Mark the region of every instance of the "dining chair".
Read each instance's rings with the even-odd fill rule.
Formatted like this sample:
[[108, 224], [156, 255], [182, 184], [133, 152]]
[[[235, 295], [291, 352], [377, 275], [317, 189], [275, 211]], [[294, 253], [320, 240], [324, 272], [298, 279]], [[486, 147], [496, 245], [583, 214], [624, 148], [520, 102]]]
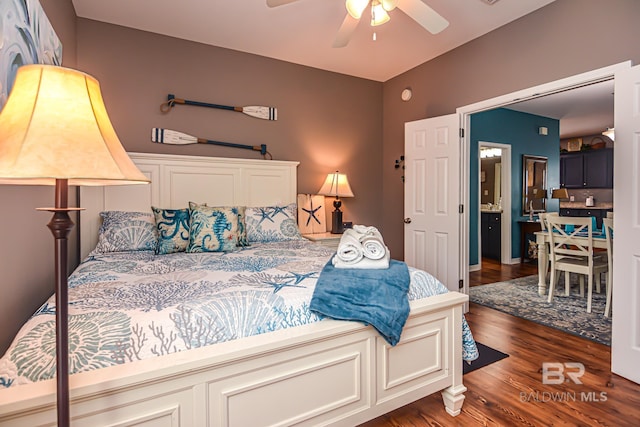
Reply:
[[581, 295], [584, 295], [584, 275], [588, 278], [587, 312], [591, 314], [594, 275], [600, 280], [600, 274], [608, 271], [608, 264], [607, 260], [593, 256], [593, 225], [591, 217], [577, 217], [547, 216], [546, 220], [547, 224], [550, 246], [551, 274], [548, 302], [552, 303], [555, 287], [558, 281], [560, 271], [565, 271], [565, 294], [569, 289], [569, 273], [580, 273]]
[[541, 231], [547, 231], [546, 217], [551, 216], [559, 216], [559, 212], [543, 212], [538, 214], [539, 220], [541, 227]]
[[[554, 215], [556, 216], [559, 215], [559, 212], [543, 212], [538, 214], [541, 230], [541, 231], [546, 232], [548, 227], [546, 223], [546, 220], [547, 216]], [[549, 246], [545, 244], [545, 249], [547, 253], [547, 259], [550, 264], [550, 257]], [[549, 268], [547, 268], [547, 272], [551, 272]]]
[[613, 276], [613, 218], [604, 218], [603, 221], [606, 239], [608, 264], [606, 298], [606, 302], [604, 314], [608, 318], [611, 310]]

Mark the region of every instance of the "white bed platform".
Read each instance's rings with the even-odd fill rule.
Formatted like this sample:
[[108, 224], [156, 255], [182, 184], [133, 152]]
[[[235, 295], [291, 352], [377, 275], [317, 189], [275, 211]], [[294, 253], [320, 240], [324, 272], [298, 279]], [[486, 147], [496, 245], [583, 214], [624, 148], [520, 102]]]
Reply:
[[[243, 427], [307, 425], [354, 426], [441, 390], [447, 413], [459, 415], [466, 389], [462, 383], [462, 308], [468, 297], [455, 291], [450, 293], [412, 302], [410, 315], [398, 345], [392, 348], [371, 327], [352, 322], [326, 320], [312, 324], [222, 343], [216, 345], [71, 376], [71, 418], [73, 427], [88, 426], [226, 426]], [[294, 202], [296, 198], [296, 162], [229, 159], [151, 154], [131, 154], [132, 159], [152, 180], [152, 186], [82, 188], [81, 203], [86, 209], [81, 218], [81, 250], [84, 257], [95, 244], [100, 210], [149, 210], [149, 206], [185, 207], [189, 200], [219, 205], [241, 205], [254, 206]], [[55, 426], [55, 379], [0, 391], [0, 426]]]

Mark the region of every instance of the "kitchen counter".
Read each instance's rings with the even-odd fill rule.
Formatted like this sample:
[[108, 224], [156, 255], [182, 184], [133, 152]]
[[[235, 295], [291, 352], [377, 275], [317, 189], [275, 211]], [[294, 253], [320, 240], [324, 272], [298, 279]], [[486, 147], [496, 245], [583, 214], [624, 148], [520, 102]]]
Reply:
[[501, 214], [502, 212], [502, 210], [493, 210], [485, 209], [481, 209], [481, 213], [496, 213]]
[[560, 202], [560, 208], [563, 209], [613, 209], [613, 203], [611, 202], [595, 203], [594, 206], [586, 206], [584, 202]]

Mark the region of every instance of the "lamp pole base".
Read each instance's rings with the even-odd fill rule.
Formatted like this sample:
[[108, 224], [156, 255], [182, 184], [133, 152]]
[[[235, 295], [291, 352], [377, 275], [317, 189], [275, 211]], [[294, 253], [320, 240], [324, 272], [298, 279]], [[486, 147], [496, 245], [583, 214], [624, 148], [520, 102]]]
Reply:
[[342, 217], [342, 211], [338, 210], [334, 210], [332, 213], [332, 226], [331, 233], [334, 234], [342, 234], [344, 231]]

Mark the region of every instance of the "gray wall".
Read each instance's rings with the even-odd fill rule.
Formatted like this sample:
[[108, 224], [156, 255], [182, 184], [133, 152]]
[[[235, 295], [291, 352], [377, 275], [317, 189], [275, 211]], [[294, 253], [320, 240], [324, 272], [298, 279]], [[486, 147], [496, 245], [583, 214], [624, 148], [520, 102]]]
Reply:
[[[348, 175], [355, 197], [344, 201], [344, 218], [370, 224], [381, 225], [382, 213], [376, 209], [381, 187], [380, 167], [382, 146], [382, 83], [320, 70], [244, 53], [84, 19], [78, 19], [78, 68], [95, 76], [100, 82], [111, 119], [125, 148], [131, 152], [152, 152], [212, 156], [260, 158], [259, 153], [243, 150], [205, 145], [174, 146], [154, 144], [150, 141], [151, 127], [172, 129], [208, 139], [251, 145], [266, 144], [274, 159], [300, 161], [298, 172], [298, 190], [302, 193], [317, 193], [327, 174], [338, 169]], [[278, 107], [278, 121], [268, 121], [233, 112], [181, 105], [164, 115], [158, 108], [170, 92], [180, 98], [227, 105], [262, 105]]]
[[[383, 192], [383, 230], [386, 242], [395, 258], [403, 254], [403, 185], [397, 170], [393, 168], [394, 160], [404, 153], [404, 122], [454, 113], [456, 108], [537, 85], [628, 60], [640, 64], [640, 26], [637, 21], [640, 16], [640, 0], [557, 0], [549, 5], [384, 83], [383, 106], [383, 156], [382, 160]], [[411, 87], [414, 95], [409, 102], [401, 102], [400, 93], [406, 87]], [[578, 29], [572, 29], [572, 23], [581, 23]]]
[[[51, 213], [35, 211], [39, 207], [48, 207], [54, 205], [54, 192], [53, 187], [12, 186], [0, 185], [0, 223], [4, 224], [3, 237], [0, 241], [0, 271], [2, 295], [0, 299], [0, 354], [4, 353], [12, 337], [20, 326], [54, 291], [54, 262], [53, 258], [54, 240], [46, 225], [51, 218]], [[41, 0], [42, 6], [63, 44], [63, 66], [75, 67], [76, 61], [76, 16], [70, 0]], [[75, 253], [75, 234], [70, 236], [71, 253]]]

